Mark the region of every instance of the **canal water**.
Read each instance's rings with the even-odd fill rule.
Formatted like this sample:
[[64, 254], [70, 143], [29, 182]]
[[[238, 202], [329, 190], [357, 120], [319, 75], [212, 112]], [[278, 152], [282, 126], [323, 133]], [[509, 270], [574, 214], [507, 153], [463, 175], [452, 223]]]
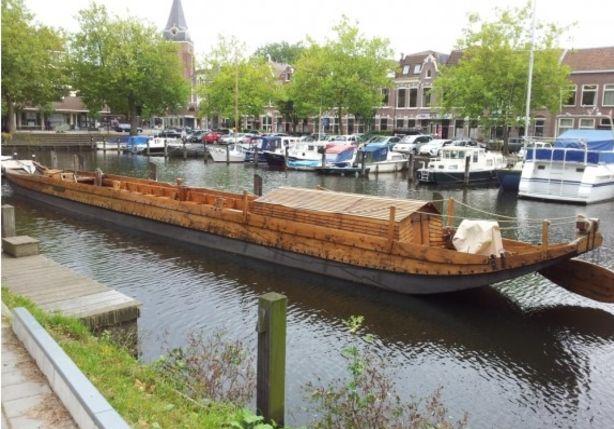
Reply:
[[[15, 204], [18, 232], [40, 238], [45, 255], [143, 302], [138, 334], [143, 361], [155, 360], [165, 348], [183, 345], [189, 332], [225, 331], [230, 338], [241, 339], [255, 354], [256, 336], [257, 296], [270, 290], [288, 295], [287, 362], [287, 424], [308, 425], [310, 420], [304, 386], [308, 382], [326, 382], [345, 375], [345, 362], [340, 356], [341, 349], [353, 341], [341, 322], [353, 314], [365, 316], [364, 332], [373, 335], [376, 352], [386, 361], [402, 398], [424, 397], [443, 385], [443, 400], [451, 415], [459, 419], [466, 410], [471, 428], [611, 427], [614, 420], [614, 305], [600, 304], [572, 294], [533, 274], [485, 288], [440, 296], [416, 297], [394, 294], [290, 270], [215, 251], [192, 248], [73, 217], [13, 196], [9, 185], [2, 184], [3, 203]], [[309, 173], [260, 170], [265, 191], [278, 186], [324, 187], [335, 190], [403, 198], [440, 199], [451, 196], [486, 211], [515, 216], [522, 219], [569, 216], [581, 213], [600, 218], [606, 244], [586, 258], [614, 269], [614, 202], [585, 207], [521, 200], [492, 188], [442, 190], [408, 185], [404, 175], [382, 175], [368, 179], [322, 177]], [[201, 160], [149, 159], [157, 164], [160, 181], [172, 181], [182, 176], [188, 184], [237, 191], [252, 190], [253, 166], [205, 163]], [[146, 177], [149, 161], [147, 157], [83, 152], [86, 169], [100, 168], [104, 171]], [[522, 239], [539, 240], [540, 230], [522, 223], [522, 228], [506, 232]], [[556, 228], [551, 234], [551, 240], [571, 238], [572, 225]], [[70, 169], [73, 164], [73, 153], [58, 153], [59, 165]], [[49, 165], [49, 153], [37, 152], [38, 159]]]

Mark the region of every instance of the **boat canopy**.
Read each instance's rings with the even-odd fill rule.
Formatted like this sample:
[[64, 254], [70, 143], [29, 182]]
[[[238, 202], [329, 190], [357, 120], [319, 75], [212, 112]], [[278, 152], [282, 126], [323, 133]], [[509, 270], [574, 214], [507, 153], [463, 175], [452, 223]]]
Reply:
[[395, 206], [395, 221], [400, 222], [417, 212], [438, 213], [435, 207], [431, 202], [419, 200], [402, 200], [358, 194], [290, 187], [279, 187], [258, 198], [253, 202], [259, 205], [279, 205], [290, 208], [366, 217], [382, 221], [390, 219], [390, 207]]
[[561, 148], [575, 148], [584, 149], [584, 143], [589, 150], [602, 151], [609, 151], [614, 150], [614, 133], [609, 130], [595, 130], [573, 129], [563, 132], [555, 141], [554, 146]]
[[353, 157], [355, 151], [355, 147], [350, 147], [338, 153], [335, 159], [335, 162], [343, 162], [350, 161]]
[[132, 136], [126, 135], [128, 136], [122, 136], [118, 138], [118, 142], [121, 143], [129, 145], [145, 145], [150, 138], [150, 136], [144, 135], [138, 135]]
[[384, 144], [368, 144], [361, 149], [361, 151], [366, 153], [370, 161], [373, 162], [383, 161], [386, 160], [388, 151], [388, 146]]
[[273, 151], [278, 148], [281, 147], [281, 137], [279, 136], [267, 136], [262, 138], [262, 140], [261, 149], [264, 150]]

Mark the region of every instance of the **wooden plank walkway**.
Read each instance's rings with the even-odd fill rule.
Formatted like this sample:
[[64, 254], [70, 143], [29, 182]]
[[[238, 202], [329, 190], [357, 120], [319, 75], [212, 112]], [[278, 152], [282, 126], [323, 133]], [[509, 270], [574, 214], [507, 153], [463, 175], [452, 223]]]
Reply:
[[93, 280], [78, 274], [72, 270], [61, 265], [42, 255], [38, 255], [15, 258], [2, 253], [2, 286], [17, 294], [27, 297], [40, 307], [49, 312], [59, 312], [65, 315], [79, 318], [93, 328], [98, 329], [134, 321], [139, 317], [140, 302]]

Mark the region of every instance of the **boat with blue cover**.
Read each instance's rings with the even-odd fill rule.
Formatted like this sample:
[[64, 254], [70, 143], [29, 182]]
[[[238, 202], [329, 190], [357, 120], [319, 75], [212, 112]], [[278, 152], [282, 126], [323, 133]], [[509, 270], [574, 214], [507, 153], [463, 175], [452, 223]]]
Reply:
[[551, 148], [529, 148], [527, 152], [519, 186], [519, 196], [525, 198], [560, 201], [582, 204], [587, 204], [614, 199], [614, 133], [609, 130], [585, 130], [575, 129], [566, 131], [559, 136]]

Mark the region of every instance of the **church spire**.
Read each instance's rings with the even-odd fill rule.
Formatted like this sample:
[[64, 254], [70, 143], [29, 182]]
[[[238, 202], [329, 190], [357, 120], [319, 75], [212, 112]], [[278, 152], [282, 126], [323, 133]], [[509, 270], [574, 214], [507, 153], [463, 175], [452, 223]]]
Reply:
[[173, 2], [166, 26], [163, 32], [164, 38], [175, 41], [190, 41], [187, 24], [185, 18], [182, 5], [181, 0], [173, 0]]

